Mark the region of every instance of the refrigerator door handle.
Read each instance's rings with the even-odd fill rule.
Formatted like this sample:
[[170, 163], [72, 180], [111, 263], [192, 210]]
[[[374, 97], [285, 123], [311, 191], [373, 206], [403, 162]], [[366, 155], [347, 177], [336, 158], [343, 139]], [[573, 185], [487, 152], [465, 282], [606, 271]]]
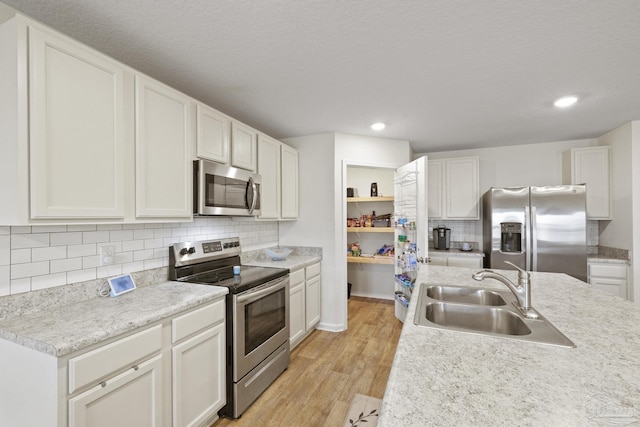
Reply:
[[530, 230], [532, 229], [531, 225], [531, 221], [530, 210], [529, 206], [524, 206], [525, 220], [525, 225], [523, 235], [525, 242], [524, 241], [525, 255], [525, 270], [532, 271], [531, 260], [532, 249], [531, 244], [531, 235]]
[[538, 260], [537, 253], [538, 249], [537, 244], [537, 215], [535, 206], [531, 206], [531, 244], [530, 242], [531, 250], [531, 258], [532, 260], [531, 271], [538, 271]]

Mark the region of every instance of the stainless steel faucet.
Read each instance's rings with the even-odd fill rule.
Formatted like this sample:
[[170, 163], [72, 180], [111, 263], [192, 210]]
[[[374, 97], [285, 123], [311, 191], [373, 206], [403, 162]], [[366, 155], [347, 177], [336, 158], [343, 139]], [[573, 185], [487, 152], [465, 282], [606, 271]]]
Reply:
[[489, 278], [500, 281], [508, 287], [517, 299], [518, 307], [517, 307], [526, 318], [531, 319], [538, 319], [539, 315], [531, 305], [531, 284], [529, 272], [522, 269], [511, 262], [505, 260], [505, 263], [515, 267], [518, 271], [518, 283], [517, 285], [504, 276], [491, 270], [485, 269], [477, 272], [472, 275], [472, 278], [479, 281]]

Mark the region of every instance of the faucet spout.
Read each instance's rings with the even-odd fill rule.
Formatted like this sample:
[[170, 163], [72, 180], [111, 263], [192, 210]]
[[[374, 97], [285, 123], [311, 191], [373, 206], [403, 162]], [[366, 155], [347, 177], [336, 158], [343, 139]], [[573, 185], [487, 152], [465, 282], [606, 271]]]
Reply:
[[531, 305], [531, 287], [530, 274], [509, 261], [505, 261], [505, 263], [512, 265], [518, 270], [518, 284], [514, 283], [506, 277], [491, 270], [485, 269], [477, 272], [472, 275], [473, 280], [481, 281], [488, 278], [497, 280], [507, 286], [517, 299], [518, 307], [525, 317], [532, 319], [537, 319], [539, 316]]

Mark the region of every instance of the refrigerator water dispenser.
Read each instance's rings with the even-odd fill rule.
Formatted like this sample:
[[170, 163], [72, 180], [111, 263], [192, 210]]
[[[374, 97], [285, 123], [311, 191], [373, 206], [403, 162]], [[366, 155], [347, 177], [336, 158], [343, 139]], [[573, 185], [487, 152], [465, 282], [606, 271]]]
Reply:
[[517, 222], [502, 222], [501, 225], [501, 252], [510, 253], [518, 253], [522, 252], [522, 224]]

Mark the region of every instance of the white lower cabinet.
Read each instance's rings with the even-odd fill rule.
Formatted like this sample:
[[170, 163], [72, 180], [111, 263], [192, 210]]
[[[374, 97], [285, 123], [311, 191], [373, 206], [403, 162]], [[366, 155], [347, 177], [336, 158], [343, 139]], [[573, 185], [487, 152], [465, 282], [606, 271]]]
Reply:
[[104, 381], [85, 392], [69, 400], [69, 427], [79, 426], [108, 427], [119, 425], [144, 426], [163, 426], [162, 401], [163, 388], [162, 373], [162, 356], [158, 355], [129, 369], [123, 373]]
[[[182, 335], [197, 334], [173, 346], [172, 350], [173, 408], [173, 427], [202, 425], [206, 421], [211, 419], [226, 402], [225, 375], [225, 337], [224, 302], [219, 302], [180, 317], [173, 321], [174, 326], [172, 330], [174, 338], [178, 338], [176, 324], [182, 322]], [[204, 332], [197, 333], [204, 328]]]
[[321, 280], [320, 269], [321, 263], [317, 263], [290, 273], [290, 345], [292, 349], [303, 340], [315, 327], [319, 323], [321, 314]]
[[225, 300], [220, 299], [180, 315], [167, 319], [104, 344], [94, 344], [90, 348], [60, 357], [49, 355], [6, 340], [0, 340], [0, 352], [3, 362], [12, 369], [0, 371], [0, 425], [78, 426], [185, 426], [208, 425], [217, 418], [217, 412], [226, 402], [225, 375]]
[[429, 255], [429, 264], [434, 265], [455, 267], [478, 268], [482, 268], [483, 264], [483, 260], [481, 256], [437, 256]]
[[290, 346], [292, 348], [304, 338], [306, 331], [306, 299], [304, 269], [301, 269], [290, 273]]
[[627, 265], [621, 264], [617, 264], [589, 261], [588, 264], [588, 282], [595, 288], [603, 291], [627, 299]]

